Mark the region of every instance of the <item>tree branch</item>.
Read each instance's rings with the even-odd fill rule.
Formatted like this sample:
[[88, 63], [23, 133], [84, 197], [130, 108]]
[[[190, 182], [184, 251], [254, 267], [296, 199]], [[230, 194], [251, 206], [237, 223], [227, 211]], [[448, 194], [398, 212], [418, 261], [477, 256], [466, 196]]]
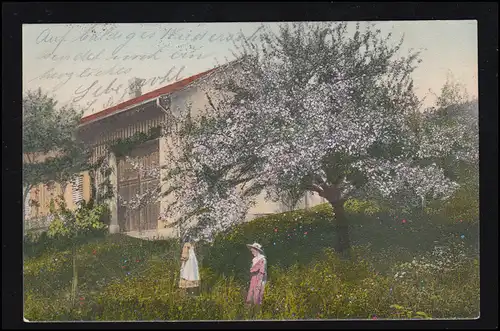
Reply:
[[317, 192], [321, 197], [324, 197], [324, 194], [325, 190], [320, 186], [316, 184], [312, 184], [312, 185], [307, 186], [307, 189]]

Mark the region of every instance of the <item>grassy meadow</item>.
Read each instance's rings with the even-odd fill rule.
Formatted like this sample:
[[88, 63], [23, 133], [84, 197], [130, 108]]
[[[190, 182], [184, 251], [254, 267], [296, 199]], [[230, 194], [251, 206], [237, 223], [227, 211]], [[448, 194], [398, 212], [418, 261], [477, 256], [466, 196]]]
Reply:
[[[332, 210], [327, 205], [263, 217], [235, 227], [220, 235], [211, 243], [199, 243], [197, 250], [202, 284], [199, 296], [189, 296], [178, 289], [180, 261], [180, 243], [176, 240], [147, 241], [120, 235], [106, 235], [83, 242], [77, 247], [78, 293], [76, 302], [71, 303], [70, 294], [73, 271], [70, 247], [44, 240], [24, 245], [24, 317], [31, 321], [76, 321], [231, 320], [357, 319], [476, 318], [479, 314], [478, 223], [464, 220], [443, 221], [421, 214], [413, 217], [374, 212], [358, 204], [347, 208], [351, 223], [352, 259], [341, 260], [331, 248], [335, 238], [332, 222]], [[244, 244], [256, 241], [262, 244], [268, 259], [268, 281], [261, 310], [248, 310], [244, 304], [249, 279], [250, 253]]]

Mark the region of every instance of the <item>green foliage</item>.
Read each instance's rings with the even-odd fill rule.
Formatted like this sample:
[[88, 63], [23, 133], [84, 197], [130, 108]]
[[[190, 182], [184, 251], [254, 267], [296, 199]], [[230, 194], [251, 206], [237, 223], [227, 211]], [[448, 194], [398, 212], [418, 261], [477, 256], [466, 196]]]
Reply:
[[394, 304], [389, 307], [393, 309], [394, 309], [394, 313], [398, 319], [406, 318], [411, 319], [427, 319], [431, 318], [431, 316], [423, 312], [414, 312], [402, 306], [395, 304]]
[[57, 107], [57, 102], [39, 89], [36, 91], [29, 91], [23, 98], [23, 153], [35, 153], [39, 152], [44, 153], [62, 151], [72, 147], [75, 130], [82, 116], [82, 112], [77, 111], [73, 108]]
[[[101, 203], [114, 197], [114, 192], [110, 177], [113, 172], [113, 168], [108, 164], [107, 160], [107, 156], [103, 156], [90, 166], [88, 170], [91, 193], [92, 199], [97, 203]], [[102, 179], [96, 187], [96, 174], [100, 174]]]
[[[333, 210], [330, 204], [322, 204], [307, 210], [300, 210], [262, 217], [234, 227], [218, 235], [210, 246], [204, 260], [204, 265], [222, 274], [232, 274], [241, 281], [246, 280], [248, 276], [248, 260], [250, 253], [245, 245], [256, 241], [263, 245], [270, 265], [276, 265], [287, 268], [294, 264], [304, 265], [321, 254], [323, 249], [332, 247], [335, 239]], [[350, 224], [350, 234], [353, 245], [369, 246], [368, 256], [372, 253], [385, 254], [385, 249], [389, 244], [397, 247], [402, 252], [411, 252], [416, 254], [432, 249], [436, 242], [448, 241], [451, 236], [458, 240], [463, 233], [468, 235], [462, 240], [473, 246], [478, 239], [478, 229], [476, 225], [465, 222], [453, 221], [446, 222], [421, 213], [406, 214], [393, 212], [393, 217], [385, 209], [372, 202], [349, 200], [346, 204], [346, 216]], [[364, 215], [361, 211], [374, 212], [373, 216]]]
[[[94, 246], [100, 256], [93, 256], [88, 260], [82, 276], [92, 288], [81, 289], [79, 293], [80, 303], [78, 307], [70, 309], [61, 304], [64, 299], [64, 286], [55, 287], [56, 284], [63, 284], [58, 277], [62, 266], [68, 264], [68, 256], [56, 266], [46, 258], [44, 263], [29, 262], [30, 268], [25, 267], [27, 290], [25, 294], [25, 316], [31, 320], [92, 320], [96, 321], [175, 320], [286, 319], [302, 319], [371, 318], [375, 316], [380, 319], [403, 318], [435, 318], [476, 317], [479, 310], [479, 283], [477, 262], [466, 261], [458, 272], [449, 272], [439, 276], [431, 273], [421, 275], [418, 282], [405, 283], [386, 274], [377, 273], [370, 259], [361, 259], [358, 254], [353, 261], [342, 261], [330, 250], [325, 250], [322, 255], [305, 265], [296, 264], [287, 268], [271, 266], [262, 309], [253, 315], [243, 306], [248, 282], [241, 282], [231, 276], [218, 275], [215, 280], [206, 274], [207, 269], [202, 269], [202, 279], [212, 283], [209, 288], [203, 288], [199, 297], [190, 297], [178, 289], [178, 261], [165, 257], [156, 260], [151, 252], [135, 243], [136, 255], [142, 251], [145, 261], [130, 269], [124, 270], [106, 282], [99, 281], [110, 273], [107, 269], [120, 268], [110, 257], [118, 252], [116, 248], [106, 252], [102, 244]], [[47, 272], [51, 273], [51, 289], [34, 291], [33, 272], [47, 276]], [[88, 259], [90, 246], [80, 250], [79, 255]], [[94, 269], [91, 273], [85, 269]]]
[[[61, 197], [57, 197], [56, 202], [51, 202], [50, 207], [52, 214], [48, 216], [53, 218], [47, 231], [31, 231], [26, 234], [23, 241], [24, 253], [25, 257], [35, 257], [44, 254], [67, 250], [74, 244], [79, 244], [102, 238], [107, 232], [107, 225], [109, 222], [109, 210], [107, 206], [101, 204], [96, 206], [90, 201], [89, 203], [83, 202], [78, 209], [74, 211], [68, 210], [63, 202], [61, 202]], [[56, 209], [58, 204], [63, 207]]]
[[148, 133], [139, 132], [127, 138], [114, 141], [110, 148], [115, 154], [118, 157], [129, 155], [134, 148], [146, 142], [160, 137], [161, 133], [161, 127], [156, 127], [149, 129]]
[[450, 223], [464, 222], [473, 225], [478, 225], [479, 221], [479, 173], [477, 165], [469, 164], [470, 165], [461, 166], [456, 173], [457, 180], [460, 185], [459, 189], [454, 194], [452, 197], [445, 201], [433, 201], [426, 206], [426, 213], [430, 215], [438, 222], [447, 224]]
[[59, 197], [56, 201], [58, 208], [51, 204], [50, 212], [54, 215], [54, 219], [51, 223], [48, 230], [48, 236], [57, 239], [76, 239], [76, 240], [87, 237], [96, 233], [102, 233], [107, 227], [103, 221], [109, 212], [107, 205], [100, 205], [94, 206], [83, 201], [76, 210], [68, 210], [63, 197]]
[[[57, 107], [57, 102], [40, 90], [34, 91], [29, 91], [23, 99], [23, 184], [26, 186], [53, 181], [61, 182], [67, 180], [75, 173], [79, 172], [88, 166], [88, 155], [84, 145], [76, 139], [76, 134], [82, 113], [72, 108], [62, 107]], [[40, 161], [39, 157], [52, 153], [50, 157]]]
[[[204, 264], [224, 274], [234, 274], [238, 280], [242, 280], [248, 278], [248, 265], [251, 254], [245, 245], [256, 241], [264, 246], [269, 263], [286, 267], [298, 262], [303, 263], [310, 260], [318, 252], [314, 247], [321, 247], [325, 243], [329, 244], [333, 241], [331, 220], [333, 219], [332, 209], [329, 204], [323, 204], [305, 211], [301, 210], [271, 215], [255, 219], [251, 222], [241, 224], [232, 228], [226, 232], [218, 235], [210, 247], [210, 253], [205, 259]], [[302, 247], [302, 250], [297, 250], [296, 247]]]
[[428, 207], [427, 212], [433, 216], [436, 219], [442, 222], [447, 223], [465, 222], [471, 224], [478, 224], [479, 220], [479, 196], [478, 187], [475, 188], [470, 186], [464, 185], [448, 200], [439, 204], [435, 203]]
[[355, 214], [360, 215], [362, 214], [371, 217], [378, 214], [382, 212], [383, 209], [375, 202], [367, 200], [362, 200], [350, 199], [345, 202], [344, 207], [347, 213]]

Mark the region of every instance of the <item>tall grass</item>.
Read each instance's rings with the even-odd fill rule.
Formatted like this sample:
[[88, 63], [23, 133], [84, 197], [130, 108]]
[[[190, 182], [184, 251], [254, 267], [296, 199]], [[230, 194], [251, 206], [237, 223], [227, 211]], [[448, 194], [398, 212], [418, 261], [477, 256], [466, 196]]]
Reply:
[[[314, 209], [274, 215], [238, 226], [221, 235], [211, 244], [202, 244], [198, 250], [202, 283], [199, 297], [192, 297], [178, 289], [179, 246], [177, 241], [147, 241], [116, 235], [112, 235], [83, 244], [78, 247], [80, 274], [79, 303], [75, 308], [68, 304], [71, 273], [69, 249], [56, 249], [27, 256], [25, 260], [25, 317], [29, 320], [94, 320], [98, 321], [175, 320], [234, 320], [257, 319], [288, 320], [298, 319], [389, 318], [473, 318], [479, 316], [479, 266], [473, 231], [460, 224], [464, 228], [435, 226], [431, 223], [409, 219], [404, 224], [396, 218], [390, 219], [375, 215], [365, 218], [351, 212], [351, 235], [355, 244], [351, 261], [340, 260], [330, 247], [333, 241], [331, 210], [326, 205]], [[269, 274], [261, 309], [249, 310], [244, 303], [249, 279], [248, 270], [251, 257], [245, 244], [259, 241], [264, 247], [268, 258]], [[461, 238], [460, 233], [466, 233], [467, 237]]]

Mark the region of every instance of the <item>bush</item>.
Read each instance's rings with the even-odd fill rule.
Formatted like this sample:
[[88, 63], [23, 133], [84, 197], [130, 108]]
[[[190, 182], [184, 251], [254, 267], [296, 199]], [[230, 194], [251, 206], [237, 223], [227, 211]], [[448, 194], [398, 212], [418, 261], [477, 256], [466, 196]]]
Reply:
[[368, 217], [372, 217], [383, 212], [384, 210], [379, 204], [373, 201], [365, 200], [350, 199], [345, 202], [344, 207], [346, 212], [352, 214], [358, 215], [362, 215]]
[[479, 223], [479, 195], [478, 188], [474, 188], [473, 185], [469, 185], [465, 184], [448, 200], [437, 204], [435, 203], [430, 206], [427, 210], [427, 212], [440, 222], [445, 223], [461, 221], [473, 225]]
[[398, 302], [411, 312], [424, 311], [436, 318], [475, 318], [479, 316], [479, 263], [477, 258], [468, 258], [462, 249], [457, 250], [460, 246], [451, 247], [437, 247], [432, 253], [420, 258], [416, 258], [411, 261], [394, 266], [393, 271], [394, 275], [393, 288], [394, 295], [399, 298]]
[[283, 267], [287, 267], [297, 263], [302, 264], [308, 263], [321, 253], [322, 248], [329, 246], [333, 241], [332, 222], [333, 216], [331, 207], [325, 203], [305, 211], [300, 210], [267, 216], [256, 219], [250, 222], [241, 224], [230, 229], [226, 232], [217, 235], [207, 255], [203, 261], [203, 265], [222, 275], [234, 275], [238, 281], [247, 281], [249, 268], [252, 257], [246, 245], [255, 242], [259, 242], [265, 250], [269, 265], [277, 265]]
[[73, 211], [66, 209], [64, 203], [59, 204], [61, 208], [56, 210], [54, 205], [51, 206], [52, 220], [47, 231], [37, 232], [28, 232], [24, 238], [23, 247], [24, 253], [26, 257], [35, 256], [48, 252], [53, 252], [67, 249], [75, 243], [78, 245], [104, 237], [107, 232], [107, 226], [103, 222], [109, 214], [108, 206], [103, 204], [95, 206], [91, 203], [87, 203], [83, 202], [77, 210]]
[[103, 234], [107, 227], [102, 221], [104, 217], [108, 212], [108, 208], [107, 205], [103, 204], [95, 206], [91, 203], [81, 202], [78, 208], [74, 211], [67, 209], [64, 201], [61, 197], [58, 201], [59, 207], [57, 211], [52, 205], [51, 209], [51, 213], [55, 216], [49, 227], [47, 236], [60, 240], [64, 238], [76, 239], [83, 238], [97, 234]]
[[[119, 235], [109, 235], [104, 238], [96, 239], [86, 243], [82, 243], [77, 247], [79, 284], [78, 293], [78, 298], [84, 298], [75, 309], [71, 309], [70, 299], [68, 295], [72, 277], [72, 256], [71, 247], [60, 250], [45, 251], [37, 256], [25, 258], [24, 265], [24, 285], [26, 305], [25, 317], [31, 320], [35, 319], [31, 314], [35, 316], [44, 316], [48, 320], [67, 320], [84, 318], [84, 308], [94, 312], [90, 306], [97, 303], [97, 295], [110, 284], [121, 280], [139, 276], [145, 272], [148, 273], [149, 262], [160, 261], [168, 264], [167, 270], [178, 270], [178, 254], [172, 255], [168, 253], [178, 249], [178, 243], [173, 241], [152, 242]], [[57, 301], [57, 305], [42, 305], [38, 307], [27, 306], [31, 302], [40, 302], [48, 300]]]

